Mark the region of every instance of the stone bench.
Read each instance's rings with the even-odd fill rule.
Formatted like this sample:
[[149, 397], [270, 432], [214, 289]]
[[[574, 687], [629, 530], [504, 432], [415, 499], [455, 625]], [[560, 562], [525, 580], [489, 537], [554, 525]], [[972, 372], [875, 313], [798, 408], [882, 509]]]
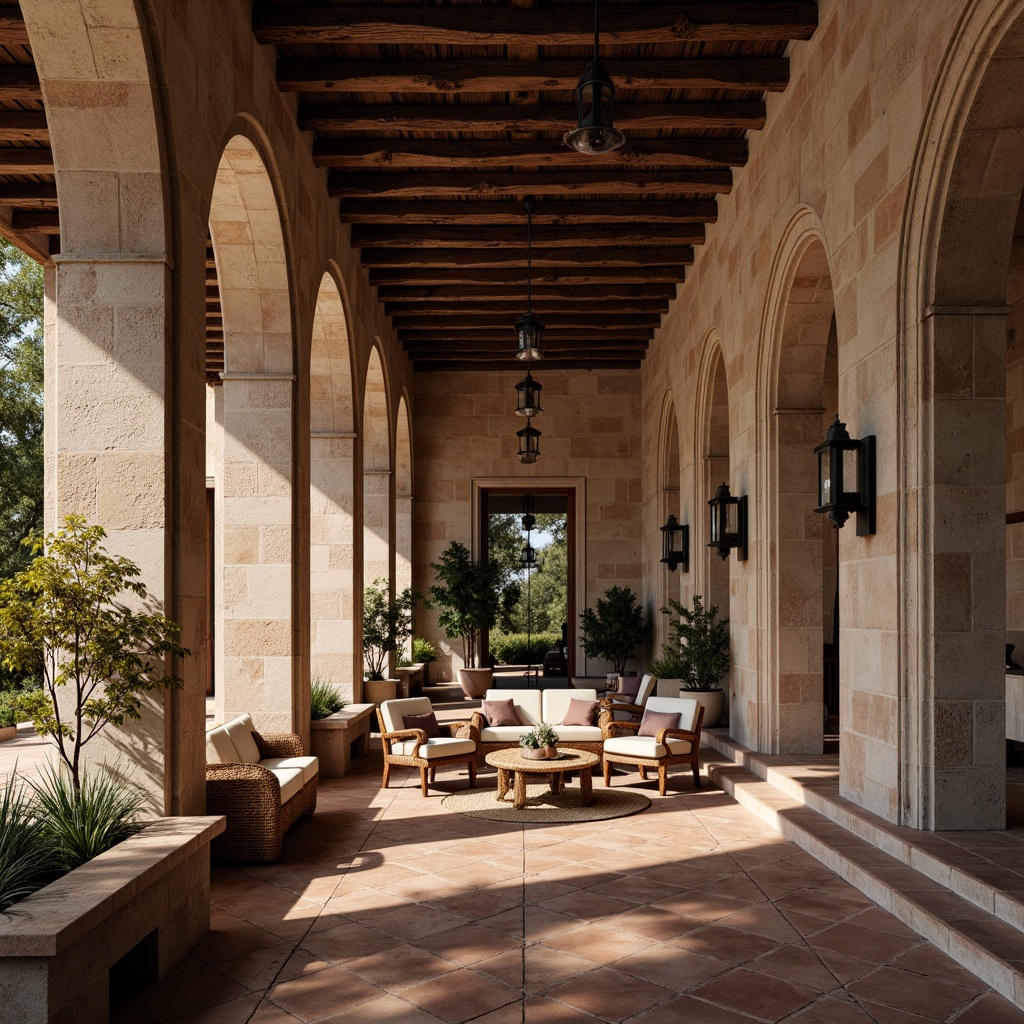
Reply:
[[349, 705], [327, 718], [311, 721], [311, 751], [319, 760], [321, 777], [338, 778], [348, 773], [353, 758], [369, 753], [370, 731], [375, 704], [370, 703]]

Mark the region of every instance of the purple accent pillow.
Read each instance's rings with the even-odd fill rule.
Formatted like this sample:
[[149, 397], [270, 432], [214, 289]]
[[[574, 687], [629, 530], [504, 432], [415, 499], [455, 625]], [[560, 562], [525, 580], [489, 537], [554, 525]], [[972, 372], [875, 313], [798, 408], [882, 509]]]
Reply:
[[640, 675], [634, 676], [621, 676], [619, 682], [618, 693], [632, 697], [637, 697], [640, 686]]
[[405, 729], [420, 729], [425, 732], [428, 738], [439, 738], [441, 735], [439, 726], [434, 712], [429, 713], [419, 714], [403, 715], [403, 724]]
[[599, 702], [576, 699], [571, 699], [561, 724], [569, 726], [596, 726]]
[[656, 737], [662, 729], [679, 729], [680, 714], [676, 713], [656, 712], [645, 709], [637, 735], [642, 736]]
[[481, 709], [489, 727], [512, 726], [519, 726], [525, 724], [521, 720], [513, 700], [483, 700]]

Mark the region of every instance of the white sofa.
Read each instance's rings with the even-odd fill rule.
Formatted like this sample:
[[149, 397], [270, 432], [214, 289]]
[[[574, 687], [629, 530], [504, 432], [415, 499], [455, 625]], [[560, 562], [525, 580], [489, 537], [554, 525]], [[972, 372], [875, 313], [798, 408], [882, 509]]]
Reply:
[[504, 701], [512, 699], [523, 725], [519, 726], [488, 726], [482, 712], [474, 712], [472, 723], [479, 731], [478, 751], [481, 757], [492, 751], [517, 747], [521, 735], [543, 722], [552, 725], [558, 735], [560, 744], [601, 754], [603, 746], [602, 722], [611, 717], [608, 711], [599, 708], [599, 717], [595, 726], [569, 726], [560, 724], [568, 710], [570, 701], [577, 700], [597, 703], [598, 698], [596, 689], [525, 689], [521, 690], [503, 689], [488, 689], [483, 699], [487, 701]]
[[207, 814], [224, 814], [227, 819], [226, 831], [211, 843], [211, 856], [216, 862], [273, 861], [279, 857], [284, 833], [299, 817], [312, 814], [315, 809], [319, 764], [317, 757], [304, 754], [300, 738], [294, 734], [260, 735], [249, 715], [245, 714], [206, 732], [206, 770]]

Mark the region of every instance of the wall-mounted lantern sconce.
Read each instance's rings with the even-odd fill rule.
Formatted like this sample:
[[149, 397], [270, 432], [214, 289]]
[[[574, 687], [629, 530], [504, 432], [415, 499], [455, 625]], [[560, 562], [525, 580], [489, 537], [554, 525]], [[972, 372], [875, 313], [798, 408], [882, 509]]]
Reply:
[[723, 560], [727, 558], [731, 549], [737, 549], [739, 561], [748, 559], [747, 528], [747, 496], [736, 497], [732, 496], [728, 484], [723, 482], [718, 488], [714, 497], [708, 501], [710, 509], [710, 538], [708, 547], [717, 549], [717, 553]]
[[[675, 571], [678, 566], [682, 567], [683, 572], [689, 572], [689, 524], [678, 524], [675, 515], [670, 514], [667, 519], [666, 524], [660, 528], [663, 535], [663, 556], [660, 561], [665, 564], [670, 571]], [[679, 534], [678, 547], [674, 546], [673, 536]]]
[[520, 440], [518, 454], [522, 464], [531, 464], [536, 463], [540, 453], [539, 442], [541, 432], [528, 423], [526, 427], [516, 432], [517, 436]]
[[857, 515], [857, 536], [864, 536], [876, 533], [875, 436], [870, 435], [862, 439], [852, 439], [838, 415], [829, 428], [825, 441], [813, 450], [818, 457], [818, 506], [814, 511], [827, 515], [834, 528], [841, 528], [853, 512]]

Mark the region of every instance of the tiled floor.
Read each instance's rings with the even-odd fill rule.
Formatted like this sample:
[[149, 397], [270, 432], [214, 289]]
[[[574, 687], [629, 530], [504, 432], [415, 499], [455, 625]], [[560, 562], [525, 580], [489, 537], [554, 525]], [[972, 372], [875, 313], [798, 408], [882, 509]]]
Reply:
[[[671, 780], [669, 797], [657, 798], [656, 782], [643, 785], [653, 805], [639, 816], [592, 824], [521, 827], [463, 818], [443, 811], [440, 791], [466, 785], [465, 776], [448, 771], [425, 800], [412, 773], [398, 772], [398, 787], [382, 793], [377, 749], [348, 778], [321, 784], [317, 814], [293, 829], [278, 865], [214, 871], [212, 932], [165, 982], [152, 991], [131, 1021], [224, 1024], [329, 1021], [350, 1024], [462, 1024], [568, 1024], [594, 1020], [640, 1024], [788, 1022], [795, 1024], [912, 1024], [955, 1020], [964, 1024], [1024, 1023], [1024, 1014], [714, 787], [696, 793], [682, 772]], [[641, 785], [638, 776], [617, 773], [613, 785]]]

